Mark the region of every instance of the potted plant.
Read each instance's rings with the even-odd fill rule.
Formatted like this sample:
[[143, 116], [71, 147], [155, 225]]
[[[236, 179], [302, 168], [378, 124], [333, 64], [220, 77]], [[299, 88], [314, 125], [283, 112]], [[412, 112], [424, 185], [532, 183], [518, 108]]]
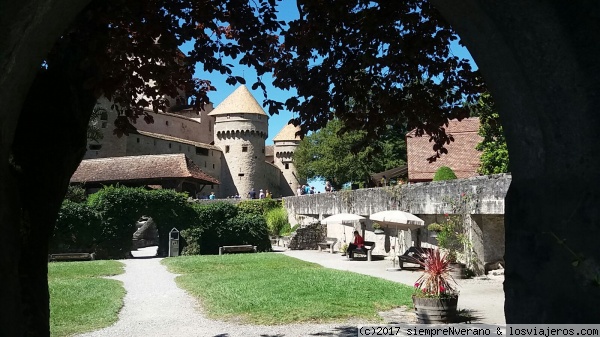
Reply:
[[347, 249], [349, 244], [345, 243], [341, 246], [340, 251], [342, 256], [346, 256]]
[[385, 232], [382, 227], [379, 223], [375, 222], [376, 223], [373, 223], [374, 234], [384, 234]]
[[440, 232], [444, 229], [444, 226], [442, 224], [436, 223], [430, 223], [427, 228], [431, 233], [430, 237], [436, 238]]
[[457, 310], [458, 292], [454, 287], [456, 283], [450, 274], [451, 268], [449, 259], [447, 254], [442, 254], [437, 248], [425, 254], [422, 262], [419, 262], [424, 269], [424, 272], [415, 283], [414, 293], [412, 297], [415, 310], [417, 317], [417, 323], [451, 323], [456, 321]]
[[466, 246], [469, 242], [468, 236], [464, 232], [461, 218], [455, 215], [451, 216], [447, 214], [444, 214], [445, 222], [440, 225], [441, 230], [437, 233], [436, 237], [439, 247], [445, 251], [451, 267], [452, 269], [451, 273], [454, 278], [465, 278], [466, 265], [458, 261], [458, 254], [464, 252]]

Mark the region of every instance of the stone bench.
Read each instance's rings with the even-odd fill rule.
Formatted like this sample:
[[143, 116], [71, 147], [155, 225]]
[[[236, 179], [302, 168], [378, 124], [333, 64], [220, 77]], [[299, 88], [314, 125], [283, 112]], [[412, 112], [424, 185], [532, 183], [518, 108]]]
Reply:
[[57, 254], [50, 254], [48, 258], [49, 261], [90, 261], [95, 259], [95, 254], [93, 253], [61, 253]]
[[353, 254], [359, 254], [366, 255], [367, 257], [367, 261], [372, 261], [372, 252], [375, 247], [375, 242], [369, 241], [364, 241], [364, 245], [362, 248], [358, 248], [353, 250]]
[[230, 253], [251, 252], [257, 252], [257, 247], [252, 245], [236, 245], [234, 246], [223, 246], [219, 247], [219, 255], [223, 255], [225, 253]]
[[334, 252], [334, 246], [337, 242], [337, 238], [333, 238], [327, 237], [324, 242], [317, 243], [318, 249], [320, 251], [322, 251], [324, 249], [328, 249], [332, 255]]

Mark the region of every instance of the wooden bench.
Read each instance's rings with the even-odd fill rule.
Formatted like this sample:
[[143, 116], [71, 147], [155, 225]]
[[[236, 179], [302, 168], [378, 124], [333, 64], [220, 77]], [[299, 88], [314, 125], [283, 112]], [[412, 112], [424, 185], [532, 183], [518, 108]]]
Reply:
[[58, 254], [50, 254], [48, 260], [51, 261], [90, 261], [95, 259], [95, 253], [60, 253]]
[[317, 243], [318, 249], [320, 251], [322, 251], [324, 249], [328, 249], [332, 255], [334, 252], [334, 246], [337, 242], [337, 238], [333, 238], [327, 237], [324, 242]]
[[375, 242], [369, 241], [364, 241], [364, 245], [362, 248], [358, 248], [353, 250], [353, 254], [359, 254], [366, 255], [367, 257], [367, 261], [372, 261], [372, 252], [375, 247]]
[[229, 253], [250, 252], [257, 252], [257, 247], [252, 245], [237, 245], [235, 246], [223, 246], [219, 247], [219, 255], [223, 255], [225, 253]]
[[424, 261], [424, 255], [432, 251], [434, 249], [430, 248], [414, 247], [410, 247], [404, 254], [399, 256], [399, 268], [402, 269], [404, 263], [408, 263], [417, 264], [421, 269], [422, 267], [421, 263]]

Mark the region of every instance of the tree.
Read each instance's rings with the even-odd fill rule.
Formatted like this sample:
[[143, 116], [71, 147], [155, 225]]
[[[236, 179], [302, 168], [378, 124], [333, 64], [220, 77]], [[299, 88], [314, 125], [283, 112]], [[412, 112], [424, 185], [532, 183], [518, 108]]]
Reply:
[[[383, 60], [397, 59], [406, 74], [418, 73], [420, 61], [427, 61], [426, 52], [418, 53], [419, 48], [443, 55], [445, 50], [427, 43], [450, 32], [446, 23], [440, 31], [432, 27], [423, 39], [411, 30], [417, 25], [429, 26], [447, 19], [458, 32], [478, 64], [495, 99], [504, 127], [511, 160], [512, 181], [506, 201], [506, 317], [508, 323], [597, 323], [596, 300], [600, 295], [597, 279], [599, 255], [597, 245], [600, 196], [595, 191], [593, 178], [600, 169], [600, 162], [595, 147], [600, 118], [595, 108], [600, 105], [597, 85], [600, 81], [600, 73], [587, 70], [597, 68], [600, 57], [600, 35], [589, 33], [598, 31], [597, 4], [594, 0], [544, 2], [529, 0], [491, 1], [482, 0], [429, 0], [438, 12], [431, 21], [431, 5], [415, 10], [415, 2], [381, 1], [386, 10], [371, 10], [375, 15], [358, 17], [366, 12], [352, 12], [354, 23], [347, 27], [349, 2], [331, 2], [331, 7], [321, 8], [309, 1], [301, 1], [300, 8], [303, 12], [321, 10], [322, 23], [304, 14], [293, 29], [306, 28], [307, 36], [298, 36], [308, 44], [290, 43], [300, 48], [301, 61], [310, 64], [313, 50], [315, 59], [326, 53], [328, 36], [334, 33], [362, 38], [366, 51], [353, 45], [332, 56], [324, 66], [300, 70], [298, 78], [291, 76], [277, 77], [283, 87], [316, 79], [312, 84], [322, 90], [301, 92], [301, 98], [314, 91], [314, 100], [302, 102], [306, 114], [295, 122], [315, 123], [315, 131], [330, 119], [331, 112], [319, 108], [319, 102], [346, 100], [342, 87], [358, 92], [374, 83], [380, 83], [383, 76], [369, 76], [387, 71], [385, 67], [372, 65], [366, 75], [358, 78], [338, 76], [334, 81], [318, 82], [320, 72], [356, 60], [363, 62], [379, 58], [376, 46], [393, 47]], [[82, 147], [87, 119], [77, 114], [62, 116], [60, 107], [94, 103], [79, 99], [83, 81], [59, 80], [46, 82], [53, 93], [44, 93], [36, 70], [54, 43], [67, 33], [67, 28], [89, 1], [59, 0], [0, 0], [0, 20], [8, 29], [0, 30], [0, 97], [4, 110], [0, 117], [2, 132], [0, 147], [0, 225], [2, 229], [0, 248], [2, 274], [0, 288], [0, 327], [3, 335], [47, 335], [44, 312], [48, 301], [44, 263], [47, 232], [31, 230], [47, 227], [47, 222], [31, 221], [24, 225], [21, 216], [42, 205], [46, 220], [58, 212], [54, 200], [62, 200], [70, 172], [77, 166], [77, 160], [61, 161], [63, 155], [38, 157], [38, 163], [53, 163], [51, 170], [32, 171], [14, 160], [13, 148], [23, 142], [46, 145], [44, 153], [59, 149], [61, 153]], [[407, 103], [422, 101], [433, 107], [437, 101], [426, 92], [445, 93], [441, 86], [432, 91], [429, 83], [416, 81], [414, 86], [398, 86], [409, 95], [387, 96], [384, 90], [376, 90], [376, 97], [389, 107], [408, 96]], [[416, 104], [403, 104], [402, 111], [407, 112], [412, 122], [430, 130], [450, 116], [424, 108], [422, 116]], [[29, 125], [43, 119], [52, 121], [59, 130], [77, 130], [77, 137], [68, 140], [68, 132], [51, 133], [35, 138], [17, 136]], [[473, 82], [460, 80], [460, 70], [454, 72], [443, 66], [435, 67], [429, 63], [424, 69], [448, 74], [448, 79], [467, 92]], [[398, 25], [388, 25], [394, 13], [408, 19], [409, 40], [397, 34]], [[43, 101], [38, 112], [53, 117], [44, 119], [33, 113], [25, 117], [24, 102]], [[355, 122], [356, 128], [377, 124], [381, 119], [374, 110], [369, 119], [360, 118]], [[224, 13], [218, 6], [199, 13], [200, 18]], [[41, 178], [25, 186], [24, 181], [39, 174]], [[132, 16], [143, 17], [144, 11], [129, 11]], [[311, 38], [324, 45], [312, 49]], [[58, 92], [60, 99], [41, 100]], [[393, 42], [380, 44], [379, 34]], [[220, 48], [203, 48], [197, 50], [209, 53]], [[453, 90], [445, 112], [452, 108]], [[397, 47], [408, 47], [413, 53], [404, 53]], [[257, 50], [267, 45], [257, 40]], [[559, 276], [563, 282], [547, 282]], [[252, 43], [248, 41], [241, 49], [247, 50]], [[258, 51], [251, 59], [264, 55]], [[325, 31], [319, 37], [321, 23]], [[34, 147], [28, 154], [38, 153]], [[424, 13], [424, 20], [415, 14]]]
[[[56, 40], [52, 48], [36, 55], [35, 71], [28, 89], [22, 95], [22, 103], [13, 105], [11, 97], [7, 102], [12, 115], [18, 117], [6, 129], [11, 131], [2, 137], [2, 199], [2, 225], [11, 241], [3, 243], [3, 255], [10, 258], [0, 260], [4, 280], [2, 286], [11, 292], [2, 291], [2, 304], [8, 309], [0, 315], [1, 335], [47, 336], [49, 332], [49, 316], [47, 274], [47, 260], [48, 242], [70, 179], [85, 154], [89, 122], [98, 98], [102, 95], [110, 99], [121, 114], [115, 123], [117, 134], [126, 133], [139, 116], [146, 122], [153, 122], [146, 109], [165, 110], [170, 106], [166, 97], [175, 97], [184, 92], [199, 109], [208, 100], [207, 92], [214, 89], [209, 82], [191, 78], [192, 71], [199, 61], [206, 71], [218, 71], [229, 77], [229, 83], [244, 80], [232, 75], [231, 66], [224, 63], [222, 56], [239, 56], [240, 63], [254, 67], [260, 75], [270, 68], [263, 66], [278, 40], [274, 32], [282, 27], [275, 17], [274, 2], [265, 0], [253, 2], [238, 0], [202, 2], [178, 0], [167, 1], [113, 0], [108, 1], [93, 1], [74, 19], [67, 15], [69, 25], [58, 25], [48, 43]], [[35, 4], [23, 7], [50, 20], [44, 13], [61, 14], [62, 5], [50, 1], [46, 3], [27, 0]], [[2, 71], [12, 75], [12, 61], [6, 62], [5, 53], [26, 48], [10, 36], [9, 47], [2, 44]], [[38, 24], [36, 16], [26, 16], [19, 7], [3, 3], [2, 19], [9, 10], [20, 17]], [[181, 42], [195, 40], [195, 49], [189, 56], [182, 55], [178, 48]], [[15, 23], [17, 31], [25, 32], [30, 45], [37, 45], [36, 37], [28, 36], [30, 27]], [[83, 7], [65, 1], [65, 6], [72, 5], [76, 12]], [[8, 85], [2, 78], [3, 88]]]
[[485, 93], [480, 98], [477, 104], [473, 107], [475, 115], [479, 117], [480, 121], [480, 127], [478, 133], [484, 139], [477, 145], [476, 149], [482, 152], [480, 159], [481, 165], [477, 171], [483, 175], [495, 174], [508, 172], [509, 160], [508, 151], [504, 134], [499, 115], [495, 109], [493, 99], [489, 93]]
[[397, 132], [391, 128], [379, 139], [369, 141], [364, 130], [343, 132], [343, 125], [340, 120], [334, 119], [323, 128], [305, 137], [294, 154], [294, 160], [299, 176], [305, 179], [314, 179], [329, 180], [334, 188], [340, 190], [344, 184], [352, 182], [370, 184], [370, 173], [379, 172], [405, 164], [406, 160], [406, 146], [402, 136], [404, 132]]

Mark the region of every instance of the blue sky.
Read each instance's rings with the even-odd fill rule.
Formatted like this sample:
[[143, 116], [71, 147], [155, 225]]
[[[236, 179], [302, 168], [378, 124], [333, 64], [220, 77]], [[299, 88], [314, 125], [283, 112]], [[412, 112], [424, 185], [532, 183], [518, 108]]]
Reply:
[[[197, 65], [194, 77], [202, 79], [210, 80], [212, 84], [217, 90], [209, 93], [209, 98], [215, 105], [215, 107], [238, 87], [226, 83], [227, 76], [216, 73], [210, 73], [202, 71], [202, 65]], [[256, 80], [257, 76], [254, 70], [245, 66], [239, 65], [236, 60], [229, 60], [226, 62], [235, 65], [232, 76], [241, 76], [245, 78], [247, 86], [261, 106], [264, 98], [262, 89], [252, 90], [252, 85]], [[283, 109], [278, 115], [269, 116], [269, 135], [266, 141], [266, 145], [273, 145], [273, 139], [282, 128], [287, 124], [290, 119], [294, 117], [292, 113]], [[272, 76], [263, 74], [262, 81], [266, 85], [268, 97], [277, 101], [284, 102], [286, 99], [295, 95], [295, 91], [289, 91], [278, 89], [272, 86]], [[295, 0], [282, 0], [279, 5], [280, 8], [278, 18], [287, 21], [298, 18], [298, 13]], [[477, 67], [467, 49], [458, 45], [455, 41], [452, 45], [452, 51], [454, 55], [471, 60], [472, 66], [476, 69]], [[317, 191], [324, 192], [324, 182], [310, 182], [310, 185], [314, 185]], [[185, 44], [181, 48], [184, 53], [187, 53], [193, 44]]]

